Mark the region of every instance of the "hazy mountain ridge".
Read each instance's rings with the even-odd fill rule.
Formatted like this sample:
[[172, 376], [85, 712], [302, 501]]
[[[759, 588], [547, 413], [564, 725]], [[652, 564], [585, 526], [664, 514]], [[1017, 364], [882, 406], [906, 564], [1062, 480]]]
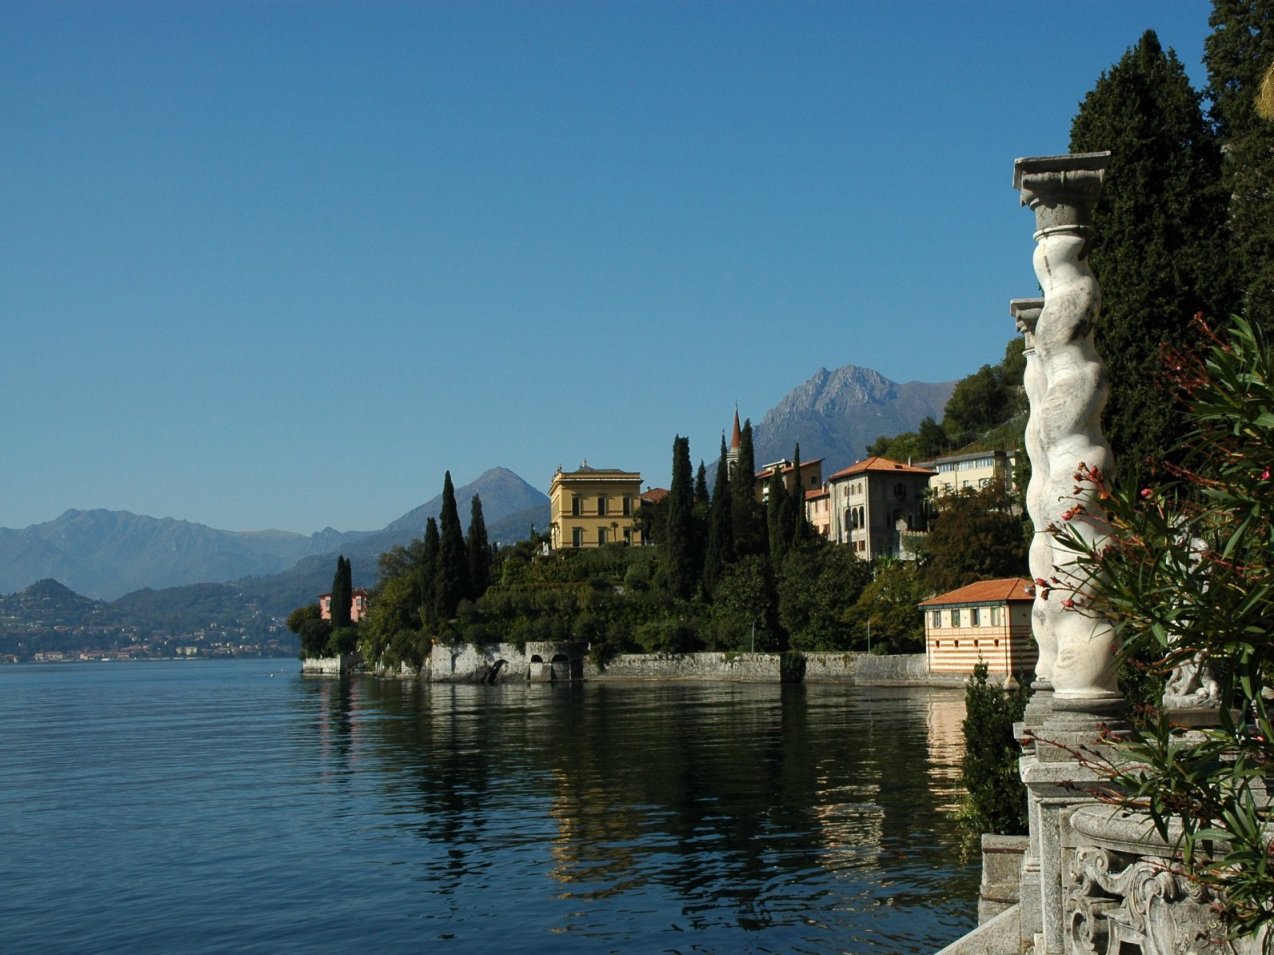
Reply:
[[330, 552], [366, 536], [367, 532], [335, 533], [329, 529], [309, 536], [275, 530], [247, 532], [227, 531], [173, 518], [155, 518], [124, 511], [70, 509], [54, 520], [18, 530], [0, 528], [0, 592], [11, 592], [38, 580], [52, 577], [78, 593], [108, 599], [144, 587], [162, 588], [203, 581], [229, 581], [243, 576], [277, 572], [312, 554]]
[[[252, 592], [270, 594], [280, 588], [292, 593], [304, 587], [317, 594], [330, 583], [333, 557], [340, 551], [353, 559], [356, 584], [369, 587], [376, 580], [376, 559], [383, 551], [423, 535], [426, 518], [441, 512], [441, 494], [378, 531], [339, 532], [329, 527], [310, 535], [274, 530], [242, 532], [220, 530], [189, 521], [143, 516], [124, 511], [70, 509], [56, 519], [19, 530], [0, 528], [0, 593], [13, 593], [36, 581], [54, 579], [77, 593], [109, 601], [140, 589], [159, 591], [208, 583], [246, 582]], [[471, 496], [481, 494], [489, 533], [504, 519], [541, 506], [547, 516], [547, 497], [507, 469], [495, 467], [456, 491], [462, 524], [468, 526]], [[309, 584], [326, 574], [327, 580], [315, 591]], [[521, 528], [514, 539], [525, 537], [529, 525]]]
[[798, 441], [803, 461], [822, 458], [824, 477], [866, 457], [866, 446], [882, 435], [892, 435], [914, 430], [926, 415], [939, 421], [956, 382], [931, 383], [919, 382], [896, 383], [871, 369], [849, 365], [833, 370], [822, 368], [801, 385], [791, 391], [753, 427], [756, 466], [791, 457]]

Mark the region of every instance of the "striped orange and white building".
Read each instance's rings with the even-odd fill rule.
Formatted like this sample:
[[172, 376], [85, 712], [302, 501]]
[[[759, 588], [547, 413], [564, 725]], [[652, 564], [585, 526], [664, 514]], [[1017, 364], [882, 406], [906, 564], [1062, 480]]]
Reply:
[[987, 663], [989, 675], [1002, 677], [1012, 674], [1020, 681], [1032, 679], [1039, 652], [1031, 632], [1032, 583], [1024, 578], [1003, 578], [974, 583], [926, 600], [919, 605], [924, 615], [928, 669], [933, 674], [969, 675], [978, 661]]

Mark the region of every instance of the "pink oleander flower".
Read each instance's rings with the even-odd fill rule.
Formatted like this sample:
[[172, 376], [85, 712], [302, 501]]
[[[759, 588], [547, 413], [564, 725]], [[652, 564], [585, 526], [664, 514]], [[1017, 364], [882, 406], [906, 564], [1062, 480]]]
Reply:
[[1061, 602], [1063, 607], [1066, 609], [1073, 609], [1075, 606], [1075, 600], [1072, 598], [1066, 598]]

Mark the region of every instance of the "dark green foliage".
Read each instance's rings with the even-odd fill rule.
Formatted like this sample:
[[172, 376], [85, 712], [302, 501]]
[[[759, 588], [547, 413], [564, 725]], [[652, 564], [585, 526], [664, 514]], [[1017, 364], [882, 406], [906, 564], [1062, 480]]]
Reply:
[[702, 562], [702, 554], [697, 545], [695, 523], [693, 519], [693, 489], [688, 438], [675, 436], [673, 448], [672, 481], [666, 501], [667, 506], [665, 527], [661, 542], [669, 590], [676, 598], [689, 599], [697, 590]]
[[718, 584], [713, 603], [713, 645], [718, 649], [761, 650], [785, 649], [786, 637], [779, 622], [777, 585], [773, 566], [768, 556], [751, 555], [740, 559], [726, 570]]
[[981, 833], [1022, 834], [1028, 830], [1028, 806], [1025, 788], [1020, 779], [1018, 766], [1021, 750], [1013, 731], [1013, 723], [1021, 720], [1029, 692], [1024, 686], [1008, 691], [988, 683], [988, 666], [980, 661], [965, 686], [966, 715], [963, 725], [965, 748], [961, 772], [962, 783], [966, 791], [959, 817], [969, 843], [976, 844]]
[[471, 516], [466, 540], [466, 544], [469, 585], [469, 599], [476, 600], [485, 592], [490, 583], [492, 555], [483, 514], [480, 496], [476, 494], [471, 498]]
[[[983, 365], [978, 371], [957, 383], [945, 408], [943, 430], [947, 434], [954, 436], [956, 445], [967, 444], [1011, 416], [1014, 383], [1009, 379], [1003, 366]], [[1022, 381], [1019, 374], [1016, 382]]]
[[319, 607], [312, 603], [293, 610], [286, 619], [286, 627], [301, 639], [301, 657], [315, 657], [322, 656], [326, 649], [331, 632], [331, 622], [322, 619]]
[[786, 521], [789, 525], [788, 542], [791, 547], [799, 547], [808, 537], [811, 529], [806, 519], [805, 497], [806, 489], [802, 473], [799, 441], [795, 446], [793, 459], [794, 475], [793, 487], [790, 496], [790, 512], [786, 517]]
[[780, 472], [780, 468], [776, 467], [771, 474], [766, 487], [766, 515], [768, 534], [768, 551], [773, 559], [780, 560], [786, 552], [790, 537], [786, 534], [785, 519], [790, 512], [790, 504], [785, 508], [787, 495]]
[[1274, 331], [1274, 189], [1274, 125], [1258, 116], [1253, 102], [1264, 73], [1274, 60], [1274, 3], [1269, 0], [1214, 0], [1210, 22], [1214, 29], [1205, 41], [1204, 57], [1209, 79], [1205, 94], [1211, 102], [1211, 117], [1225, 151], [1222, 168], [1223, 182], [1228, 199], [1232, 234], [1231, 255], [1241, 299], [1234, 307], [1241, 307], [1248, 319], [1268, 333]]
[[698, 505], [702, 504], [707, 505], [710, 501], [707, 479], [707, 474], [704, 462], [701, 460], [696, 473], [694, 489], [694, 503]]
[[731, 478], [731, 489], [734, 549], [738, 557], [767, 553], [766, 519], [763, 512], [755, 497], [755, 478], [756, 470], [751, 422], [748, 418], [741, 427], [739, 456]]
[[941, 593], [981, 580], [1015, 576], [1027, 576], [1027, 541], [1023, 538], [1021, 520], [1009, 511], [1010, 502], [1003, 487], [994, 486], [978, 490], [967, 488], [942, 498], [942, 506], [933, 523], [930, 532], [920, 545], [923, 562], [923, 581], [932, 592]]
[[467, 553], [461, 528], [451, 475], [448, 470], [445, 474], [441, 510], [439, 518], [439, 556], [436, 580], [435, 605], [439, 621], [444, 623], [453, 617], [460, 602], [470, 591]]
[[714, 592], [724, 568], [735, 561], [732, 508], [729, 481], [727, 449], [723, 436], [718, 465], [710, 508], [708, 537], [703, 574], [703, 584], [706, 592], [710, 595]]
[[871, 566], [853, 554], [850, 548], [818, 540], [808, 540], [801, 547], [792, 549], [785, 558], [777, 584], [780, 623], [789, 635], [789, 644], [795, 649], [810, 651], [847, 650], [851, 648], [855, 605], [871, 579]]
[[352, 569], [349, 560], [342, 555], [338, 557], [336, 570], [334, 574], [330, 599], [330, 614], [333, 630], [351, 626], [352, 588]]
[[440, 535], [437, 523], [433, 517], [428, 517], [425, 532], [421, 545], [419, 562], [415, 572], [419, 582], [419, 615], [421, 628], [434, 633], [439, 622], [437, 601], [440, 552]]
[[1102, 289], [1102, 312], [1097, 331], [1097, 349], [1104, 358], [1111, 389], [1103, 420], [1105, 433], [1116, 455], [1118, 483], [1133, 485], [1146, 473], [1147, 463], [1175, 444], [1185, 428], [1162, 375], [1161, 348], [1193, 350], [1200, 344], [1190, 325], [1194, 313], [1224, 314], [1231, 306], [1227, 268], [1227, 198], [1220, 179], [1221, 152], [1201, 112], [1199, 95], [1192, 89], [1176, 54], [1162, 49], [1153, 31], [1148, 31], [1085, 97], [1072, 124], [1070, 148], [1075, 152], [1111, 150], [1106, 180], [1095, 214], [1090, 261]]
[[853, 610], [851, 621], [853, 632], [854, 649], [883, 653], [910, 653], [923, 651], [923, 618], [917, 604], [931, 595], [914, 563], [881, 556], [872, 565], [872, 581], [864, 588]]

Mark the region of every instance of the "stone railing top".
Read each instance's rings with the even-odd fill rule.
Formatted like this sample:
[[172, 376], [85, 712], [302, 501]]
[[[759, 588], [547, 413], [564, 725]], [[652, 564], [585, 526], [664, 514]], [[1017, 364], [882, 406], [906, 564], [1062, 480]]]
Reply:
[[1181, 836], [1181, 825], [1174, 820], [1170, 823], [1167, 841], [1160, 836], [1148, 814], [1106, 804], [1089, 804], [1076, 809], [1070, 820], [1074, 832], [1096, 846], [1134, 855], [1167, 857], [1175, 855]]

